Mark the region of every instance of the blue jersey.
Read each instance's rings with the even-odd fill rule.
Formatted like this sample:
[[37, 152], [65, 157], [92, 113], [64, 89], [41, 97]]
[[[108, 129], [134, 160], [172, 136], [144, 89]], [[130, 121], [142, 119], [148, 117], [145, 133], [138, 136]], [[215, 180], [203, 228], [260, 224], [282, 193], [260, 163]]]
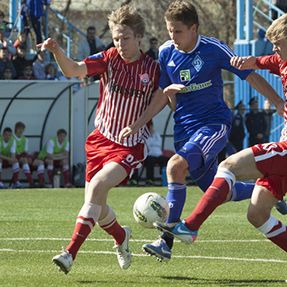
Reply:
[[173, 83], [185, 85], [185, 89], [176, 95], [176, 110], [174, 114], [174, 141], [177, 142], [189, 137], [198, 129], [204, 126], [212, 124], [225, 124], [231, 127], [232, 113], [225, 103], [223, 97], [223, 82], [221, 74], [223, 68], [224, 69], [234, 73], [244, 80], [251, 72], [251, 70], [241, 71], [231, 66], [230, 61], [231, 57], [235, 55], [231, 49], [225, 44], [214, 38], [199, 36], [197, 43], [193, 50], [187, 53], [176, 49], [171, 40], [164, 43], [159, 50], [159, 60], [161, 69], [160, 86], [163, 89]]

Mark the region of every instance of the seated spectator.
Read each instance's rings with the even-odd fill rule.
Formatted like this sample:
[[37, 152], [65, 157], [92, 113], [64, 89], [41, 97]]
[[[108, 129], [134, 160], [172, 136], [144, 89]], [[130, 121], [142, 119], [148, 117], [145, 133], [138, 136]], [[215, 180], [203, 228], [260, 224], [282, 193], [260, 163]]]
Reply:
[[8, 68], [10, 68], [12, 72], [12, 77], [15, 78], [17, 76], [15, 68], [9, 56], [7, 49], [0, 49], [0, 74], [3, 79], [3, 74], [5, 69]]
[[27, 179], [27, 181], [30, 187], [33, 187], [33, 181], [31, 172], [30, 167], [31, 162], [32, 164], [31, 156], [29, 156], [28, 151], [28, 140], [23, 134], [23, 133], [25, 129], [25, 124], [22, 122], [18, 122], [15, 124], [14, 131], [14, 138], [16, 142], [16, 157], [19, 163], [19, 164], [22, 168]]
[[38, 160], [43, 160], [47, 166], [48, 176], [49, 180], [49, 184], [52, 185], [53, 183], [54, 170], [54, 166], [57, 167], [61, 167], [62, 169], [64, 180], [64, 187], [71, 187], [70, 179], [69, 156], [69, 143], [67, 139], [67, 132], [63, 129], [59, 129], [57, 132], [57, 136], [50, 139], [45, 146], [41, 151], [38, 156]]
[[149, 50], [146, 51], [147, 56], [148, 55], [155, 60], [158, 60], [158, 52], [159, 54], [158, 45], [158, 39], [154, 37], [153, 37], [149, 39], [150, 46]]
[[39, 51], [37, 54], [37, 58], [33, 63], [33, 73], [36, 79], [39, 80], [44, 80], [46, 79], [46, 75], [45, 68], [48, 63], [45, 58], [45, 52], [43, 51]]
[[258, 107], [258, 101], [257, 97], [252, 97], [249, 102], [250, 110], [250, 112], [246, 114], [245, 121], [247, 129], [249, 134], [248, 145], [250, 147], [256, 144], [260, 143], [264, 143], [267, 126], [267, 125], [264, 112], [259, 110]]
[[146, 169], [146, 184], [149, 185], [154, 185], [154, 166], [158, 164], [160, 168], [160, 172], [162, 172], [162, 168], [166, 166], [169, 159], [170, 158], [164, 155], [163, 156], [162, 147], [161, 149], [162, 143], [162, 139], [160, 135], [157, 131], [154, 130], [153, 122], [151, 120], [149, 128], [150, 132], [150, 136], [147, 141], [148, 152], [148, 156], [144, 162], [144, 166]]
[[87, 29], [86, 38], [82, 39], [79, 44], [78, 49], [78, 60], [82, 60], [87, 57], [91, 55], [95, 54], [101, 51], [105, 50], [105, 45], [101, 39], [96, 35], [96, 30], [95, 26], [89, 26]]
[[19, 175], [19, 164], [16, 157], [16, 142], [12, 134], [12, 129], [8, 127], [7, 127], [3, 130], [2, 137], [0, 137], [0, 188], [4, 188], [4, 184], [1, 180], [2, 168], [7, 168], [11, 166], [12, 166], [13, 176], [12, 174], [11, 184], [12, 188], [19, 188], [22, 186], [18, 179]]
[[23, 71], [23, 75], [19, 77], [19, 79], [24, 80], [35, 80], [35, 78], [33, 74], [33, 69], [31, 65], [28, 65], [24, 67]]
[[57, 73], [58, 75], [58, 71], [56, 67], [53, 63], [48, 63], [45, 67], [45, 79], [48, 80], [58, 80]]
[[13, 80], [13, 73], [11, 68], [10, 67], [6, 67], [4, 70], [2, 76], [1, 74], [1, 79], [4, 80]]
[[30, 166], [32, 166], [37, 169], [37, 173], [39, 185], [39, 187], [44, 187], [44, 162], [40, 160], [37, 159], [33, 160], [31, 155], [28, 152], [28, 139], [23, 135], [25, 128], [25, 124], [22, 122], [18, 122], [15, 124], [14, 131], [14, 136], [16, 143], [16, 157], [19, 163], [22, 167], [30, 187], [34, 186], [32, 177], [31, 172]]

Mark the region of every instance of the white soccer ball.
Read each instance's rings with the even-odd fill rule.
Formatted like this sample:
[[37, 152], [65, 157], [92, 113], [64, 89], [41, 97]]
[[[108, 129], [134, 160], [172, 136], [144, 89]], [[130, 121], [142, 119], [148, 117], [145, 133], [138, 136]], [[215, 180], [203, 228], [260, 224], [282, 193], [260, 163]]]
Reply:
[[169, 208], [168, 203], [165, 198], [158, 194], [153, 192], [149, 192], [142, 195], [135, 201], [133, 208], [133, 214], [135, 219], [137, 223], [146, 228], [153, 228], [153, 222], [164, 222], [167, 220], [169, 213]]

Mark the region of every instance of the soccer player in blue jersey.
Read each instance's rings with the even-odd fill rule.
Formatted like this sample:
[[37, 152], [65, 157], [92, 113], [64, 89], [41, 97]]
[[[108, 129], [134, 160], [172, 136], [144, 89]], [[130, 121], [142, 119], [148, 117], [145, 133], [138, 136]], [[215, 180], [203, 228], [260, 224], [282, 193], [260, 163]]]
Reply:
[[[159, 94], [154, 98], [144, 114], [137, 122], [121, 131], [119, 138], [123, 138], [135, 132], [166, 105], [168, 101], [174, 112], [174, 142], [176, 153], [169, 161], [167, 167], [168, 189], [167, 199], [170, 207], [170, 215], [164, 228], [157, 226], [159, 229], [172, 228], [180, 219], [186, 196], [186, 189], [185, 180], [188, 172], [204, 192], [211, 183], [216, 173], [217, 167], [217, 155], [225, 147], [231, 127], [232, 113], [225, 103], [223, 97], [223, 81], [221, 75], [222, 69], [227, 70], [239, 76], [242, 80], [246, 80], [259, 92], [268, 98], [276, 107], [278, 112], [282, 115], [284, 103], [269, 84], [259, 75], [250, 70], [241, 71], [231, 66], [230, 60], [234, 55], [233, 51], [225, 44], [214, 38], [203, 36], [198, 33], [199, 20], [196, 9], [190, 2], [176, 0], [171, 3], [165, 14], [166, 26], [171, 39], [161, 46], [159, 52], [159, 60], [161, 68], [160, 88], [163, 90], [163, 94]], [[171, 251], [173, 244], [173, 238], [165, 231], [161, 238], [150, 244], [144, 244], [143, 249], [148, 253], [155, 256], [161, 260], [169, 260], [171, 256]], [[254, 185], [241, 182], [237, 182], [228, 195], [228, 200], [239, 201], [251, 197]]]

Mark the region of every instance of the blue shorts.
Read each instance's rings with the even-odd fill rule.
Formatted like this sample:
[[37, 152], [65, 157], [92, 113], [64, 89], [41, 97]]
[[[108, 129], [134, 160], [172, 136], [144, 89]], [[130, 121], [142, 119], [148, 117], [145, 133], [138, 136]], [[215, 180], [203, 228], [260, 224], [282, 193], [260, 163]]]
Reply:
[[[201, 189], [205, 190], [211, 183], [217, 170], [217, 156], [220, 151], [225, 147], [228, 140], [230, 129], [227, 125], [212, 125], [204, 126], [199, 129], [197, 129], [191, 137], [181, 141], [175, 143], [175, 147], [176, 153], [183, 157], [188, 163], [190, 167], [190, 174], [193, 180], [197, 182]], [[202, 159], [201, 164], [199, 168], [195, 170], [191, 167], [194, 161], [194, 156], [200, 154]]]

